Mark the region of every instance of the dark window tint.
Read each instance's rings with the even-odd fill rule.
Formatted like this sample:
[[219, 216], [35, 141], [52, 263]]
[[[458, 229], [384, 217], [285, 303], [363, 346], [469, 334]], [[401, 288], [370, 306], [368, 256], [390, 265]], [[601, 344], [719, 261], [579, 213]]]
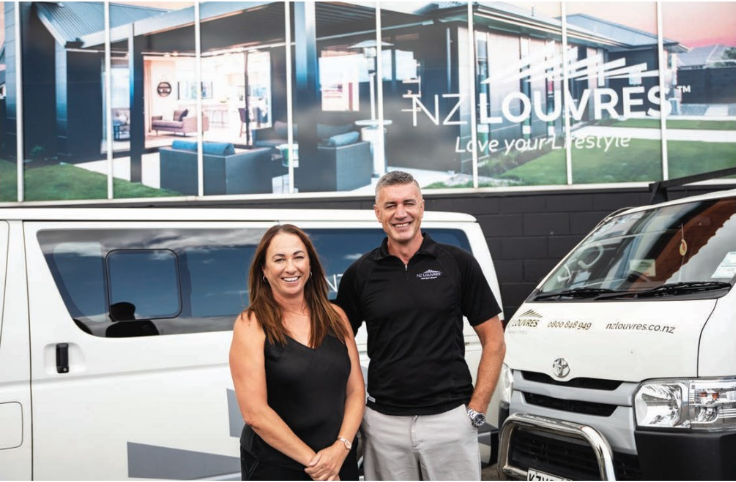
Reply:
[[215, 316], [230, 315], [238, 313], [248, 306], [247, 273], [256, 246], [246, 247], [228, 247], [200, 248], [189, 250], [181, 256], [182, 278], [189, 282], [188, 290], [192, 294], [188, 297], [190, 304], [190, 311], [193, 316]]
[[[366, 229], [310, 229], [306, 230], [313, 242], [325, 270], [329, 288], [328, 297], [332, 299], [336, 298], [338, 286], [344, 272], [350, 265], [364, 254], [371, 251], [380, 245], [385, 237], [384, 231], [380, 228]], [[470, 252], [470, 246], [466, 235], [462, 230], [446, 229], [427, 229], [426, 231], [436, 242], [457, 246]]]
[[[155, 229], [104, 229], [45, 230], [38, 233], [39, 242], [68, 311], [80, 329], [97, 336], [108, 337], [162, 335], [231, 330], [236, 316], [248, 305], [248, 271], [253, 255], [265, 229], [175, 229], [162, 227]], [[381, 228], [371, 229], [307, 229], [324, 265], [330, 290], [329, 297], [334, 298], [344, 271], [361, 256], [379, 246], [385, 236]], [[464, 231], [450, 229], [427, 229], [436, 241], [471, 250]]]
[[45, 230], [38, 233], [39, 242], [65, 305], [77, 325], [86, 332], [103, 337], [121, 337], [177, 334], [231, 330], [236, 316], [248, 305], [247, 273], [256, 247], [266, 229], [174, 229], [164, 227], [156, 229], [105, 229]]
[[61, 242], [49, 247], [46, 256], [55, 279], [72, 318], [76, 319], [83, 318], [100, 322], [105, 320], [107, 315], [106, 285], [102, 247], [98, 241], [82, 242]]
[[174, 252], [169, 250], [116, 250], [109, 253], [107, 257], [108, 275], [111, 307], [126, 303], [132, 304], [131, 310], [134, 310], [135, 318], [126, 315], [125, 319], [157, 318], [173, 318], [180, 312], [179, 279], [177, 271], [177, 258]]
[[470, 246], [467, 236], [462, 230], [444, 229], [428, 229], [427, 231], [432, 237], [436, 241], [440, 243], [452, 245], [459, 247], [469, 252], [472, 252]]

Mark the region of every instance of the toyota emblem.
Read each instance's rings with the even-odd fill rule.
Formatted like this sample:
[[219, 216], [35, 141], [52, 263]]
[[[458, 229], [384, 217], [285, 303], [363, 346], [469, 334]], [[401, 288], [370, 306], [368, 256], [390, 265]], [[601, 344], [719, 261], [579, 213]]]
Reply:
[[564, 358], [557, 358], [553, 363], [553, 371], [555, 375], [559, 378], [564, 378], [568, 376], [570, 372], [570, 368], [567, 362]]

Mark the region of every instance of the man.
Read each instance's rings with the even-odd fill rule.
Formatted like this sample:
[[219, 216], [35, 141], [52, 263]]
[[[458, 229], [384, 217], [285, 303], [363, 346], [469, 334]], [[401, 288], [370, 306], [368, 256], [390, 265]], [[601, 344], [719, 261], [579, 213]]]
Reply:
[[[498, 317], [500, 309], [477, 262], [470, 253], [456, 247], [437, 243], [420, 231], [424, 202], [418, 184], [410, 174], [395, 171], [382, 176], [376, 187], [375, 213], [387, 236], [380, 247], [363, 256], [348, 268], [341, 281], [337, 301], [347, 314], [355, 332], [365, 320], [368, 332], [368, 353], [371, 359], [368, 374], [368, 403], [362, 426], [364, 437], [364, 467], [366, 480], [481, 480], [477, 428], [484, 423], [484, 415], [497, 381], [505, 350], [502, 326]], [[475, 389], [464, 356], [463, 316], [467, 317], [480, 339], [483, 348]]]

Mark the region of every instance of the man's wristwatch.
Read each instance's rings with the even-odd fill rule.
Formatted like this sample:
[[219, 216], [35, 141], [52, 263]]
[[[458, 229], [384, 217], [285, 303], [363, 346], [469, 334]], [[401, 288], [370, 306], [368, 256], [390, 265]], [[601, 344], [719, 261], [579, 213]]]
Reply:
[[347, 439], [341, 436], [339, 436], [338, 435], [337, 440], [343, 443], [346, 449], [347, 450], [351, 450], [352, 446], [352, 443]]
[[486, 419], [485, 415], [472, 409], [468, 408], [467, 413], [474, 427], [479, 428], [485, 423]]

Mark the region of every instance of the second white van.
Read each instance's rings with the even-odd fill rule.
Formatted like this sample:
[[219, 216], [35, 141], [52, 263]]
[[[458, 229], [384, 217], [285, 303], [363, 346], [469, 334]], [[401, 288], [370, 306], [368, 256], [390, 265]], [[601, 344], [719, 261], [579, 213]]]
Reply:
[[503, 476], [531, 480], [736, 480], [736, 289], [736, 189], [623, 211], [606, 218], [542, 281], [508, 324], [506, 333], [507, 353], [502, 379], [500, 454], [499, 468]]

